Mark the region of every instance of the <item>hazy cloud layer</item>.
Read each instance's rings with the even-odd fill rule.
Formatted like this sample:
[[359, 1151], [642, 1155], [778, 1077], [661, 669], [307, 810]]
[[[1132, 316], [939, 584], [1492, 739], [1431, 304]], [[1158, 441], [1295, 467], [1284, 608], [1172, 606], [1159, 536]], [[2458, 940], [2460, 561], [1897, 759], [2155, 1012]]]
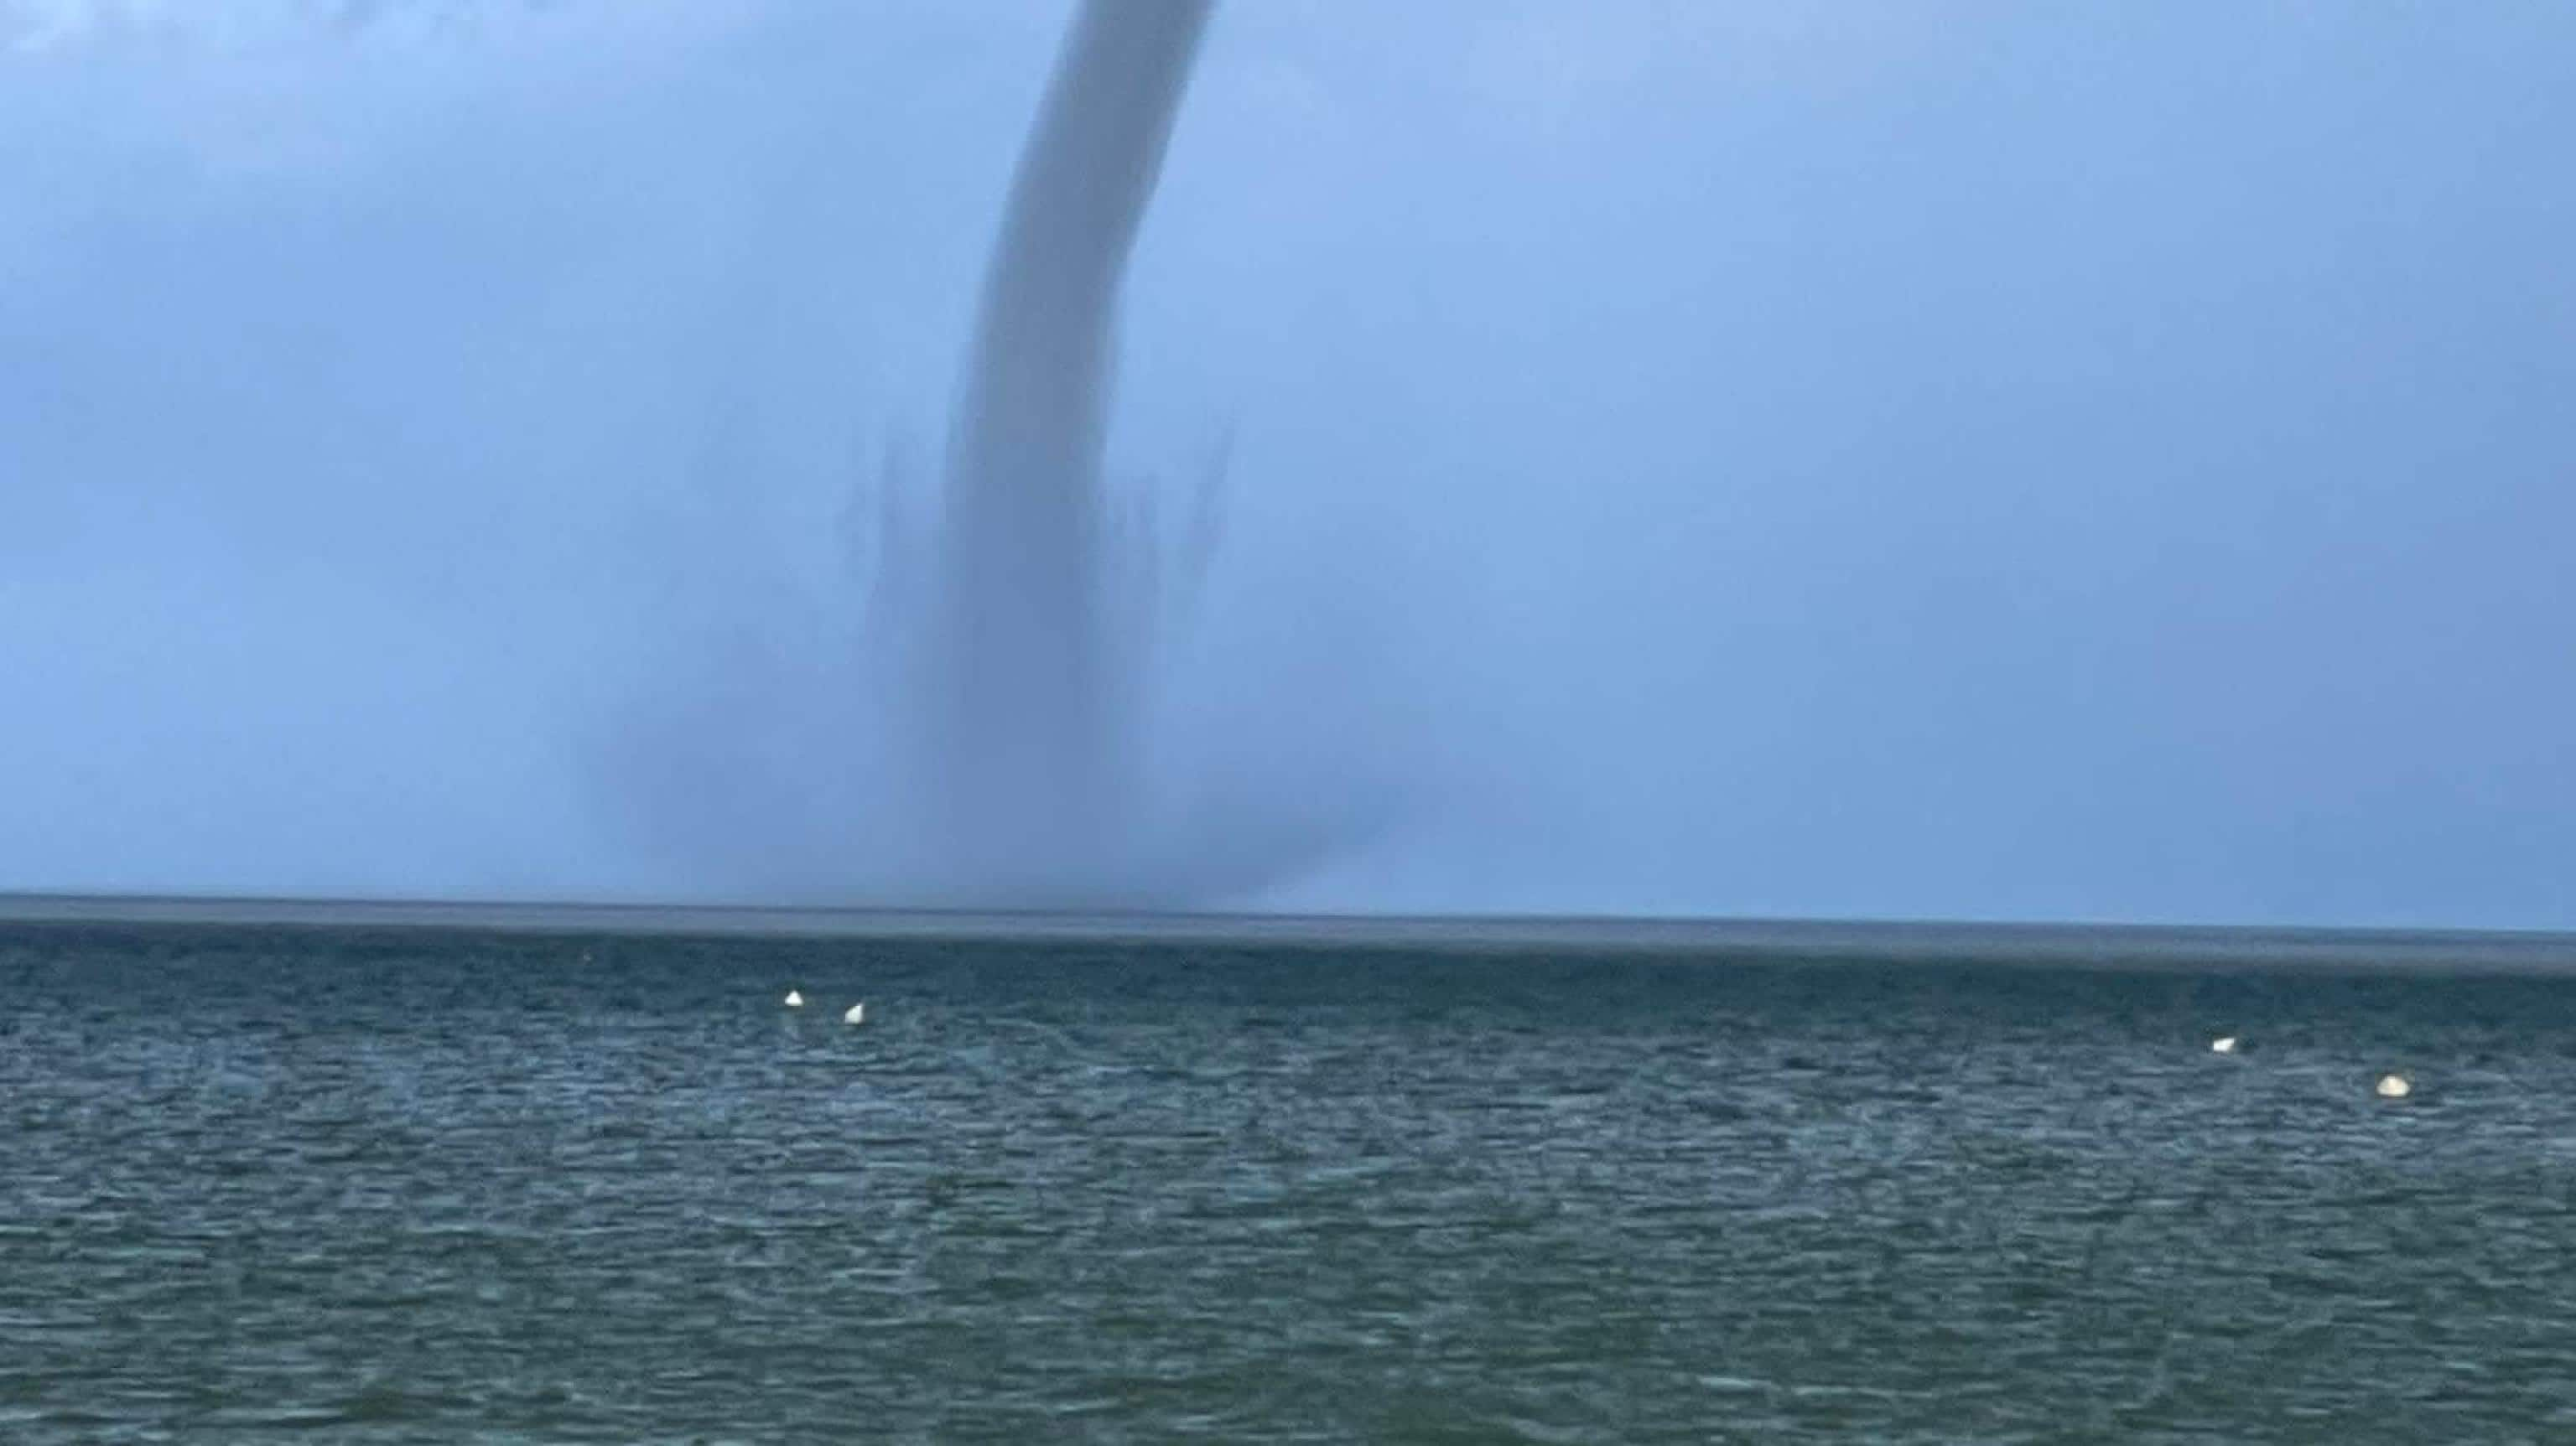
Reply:
[[[2559, 152], [2576, 128], [2576, 16], [2558, 6], [2166, 8], [1461, 4], [1373, 12], [1276, 2], [1220, 11], [1131, 277], [1111, 471], [1182, 484], [1233, 427], [1226, 525], [1163, 727], [1171, 765], [1403, 796], [1403, 827], [1260, 901], [1281, 905], [2576, 925], [2576, 591], [2564, 556], [2576, 526], [2576, 186]], [[1057, 6], [0, 4], [0, 886], [703, 896], [828, 889], [785, 804], [736, 791], [684, 822], [632, 805], [653, 730], [682, 727], [775, 756], [780, 780], [834, 744], [878, 556], [884, 457], [935, 458], [1000, 197], [1066, 14]]]

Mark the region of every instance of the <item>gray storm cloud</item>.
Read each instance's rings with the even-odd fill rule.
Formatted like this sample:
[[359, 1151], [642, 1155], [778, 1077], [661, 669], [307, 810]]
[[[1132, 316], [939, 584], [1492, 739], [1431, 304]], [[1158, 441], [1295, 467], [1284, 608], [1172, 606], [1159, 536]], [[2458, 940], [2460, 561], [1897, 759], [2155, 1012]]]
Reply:
[[2570, 666], [2576, 202], [2567, 7], [2077, 9], [2014, 6], [1964, 27], [1911, 6], [1439, 0], [1390, 7], [881, 3], [635, 5], [596, 0], [0, 0], [0, 887], [712, 899], [2494, 924], [2576, 923], [2576, 670]]

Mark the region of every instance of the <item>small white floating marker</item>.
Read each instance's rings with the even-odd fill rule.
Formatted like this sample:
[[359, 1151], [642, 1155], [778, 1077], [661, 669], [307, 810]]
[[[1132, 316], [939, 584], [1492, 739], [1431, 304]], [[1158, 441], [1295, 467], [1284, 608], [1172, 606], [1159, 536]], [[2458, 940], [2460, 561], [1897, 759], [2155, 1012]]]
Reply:
[[2239, 1041], [2237, 1037], [2232, 1035], [2215, 1038], [2209, 1045], [2211, 1052], [2219, 1054], [2234, 1054], [2237, 1050]]
[[792, 1008], [802, 1008], [805, 1002], [799, 991], [792, 989], [786, 995], [783, 1002], [785, 1007]]
[[2382, 1076], [2377, 1082], [2374, 1088], [2377, 1096], [2388, 1099], [2400, 1099], [2408, 1097], [2411, 1093], [2411, 1084], [2404, 1076], [2392, 1073]]
[[850, 1006], [843, 1016], [845, 1024], [858, 1025], [864, 1022], [864, 1002], [859, 1002]]

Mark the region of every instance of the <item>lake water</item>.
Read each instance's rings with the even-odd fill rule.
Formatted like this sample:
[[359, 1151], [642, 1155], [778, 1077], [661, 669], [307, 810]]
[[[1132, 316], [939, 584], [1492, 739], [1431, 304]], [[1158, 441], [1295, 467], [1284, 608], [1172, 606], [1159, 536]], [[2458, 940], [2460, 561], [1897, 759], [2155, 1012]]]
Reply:
[[[2279, 967], [2278, 951], [2206, 937], [2144, 965], [2045, 959], [1999, 935], [1989, 963], [1955, 931], [1910, 950], [1903, 930], [1792, 962], [1749, 946], [1596, 954], [1569, 939], [1452, 952], [1433, 939], [890, 939], [25, 922], [0, 925], [0, 1441], [119, 1441], [1163, 1441], [2576, 1441], [2576, 981], [2544, 947], [2524, 974], [2446, 973], [2437, 947], [2395, 972]], [[2417, 1085], [2401, 1103], [2371, 1093], [2391, 1069]]]

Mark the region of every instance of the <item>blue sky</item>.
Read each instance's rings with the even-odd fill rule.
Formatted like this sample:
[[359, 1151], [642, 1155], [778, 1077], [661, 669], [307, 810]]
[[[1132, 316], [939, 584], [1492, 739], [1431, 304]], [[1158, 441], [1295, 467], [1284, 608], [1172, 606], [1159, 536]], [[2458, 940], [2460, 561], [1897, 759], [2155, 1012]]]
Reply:
[[[1220, 9], [1131, 275], [1112, 466], [1148, 488], [1235, 435], [1224, 539], [1161, 726], [1164, 755], [1291, 787], [1337, 778], [1402, 797], [1395, 828], [1243, 903], [1280, 907], [2576, 926], [2576, 406], [2575, 12], [2557, 4], [2156, 6], [1447, 3], [1371, 9], [1274, 1]], [[789, 802], [742, 799], [710, 846], [627, 806], [672, 718], [797, 765], [841, 746], [829, 724], [866, 586], [854, 497], [889, 455], [935, 453], [1000, 195], [1067, 12], [1057, 5], [42, 4], [0, 2], [0, 886], [660, 897], [772, 893]]]

